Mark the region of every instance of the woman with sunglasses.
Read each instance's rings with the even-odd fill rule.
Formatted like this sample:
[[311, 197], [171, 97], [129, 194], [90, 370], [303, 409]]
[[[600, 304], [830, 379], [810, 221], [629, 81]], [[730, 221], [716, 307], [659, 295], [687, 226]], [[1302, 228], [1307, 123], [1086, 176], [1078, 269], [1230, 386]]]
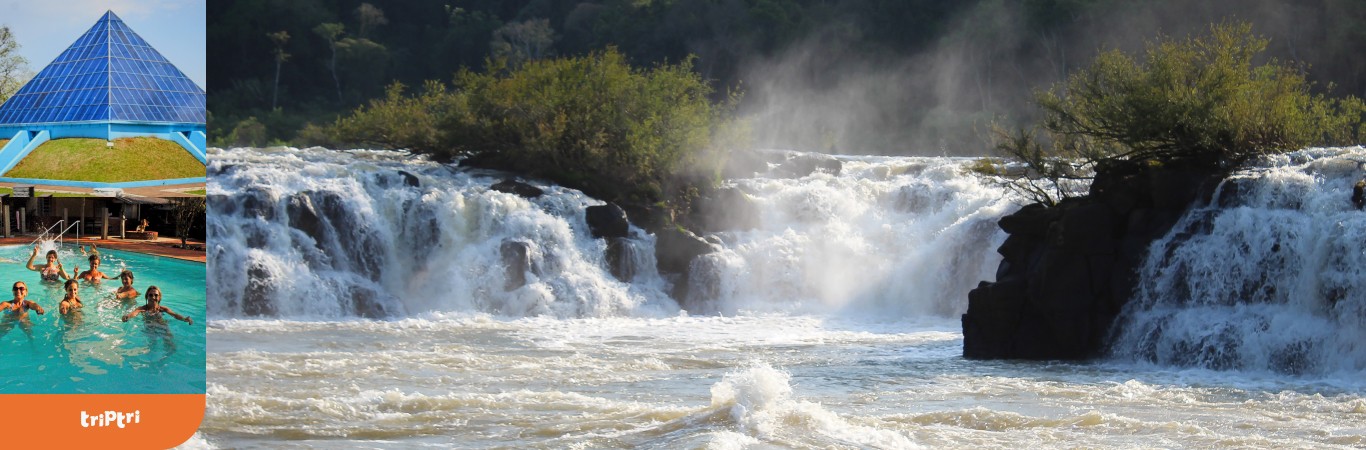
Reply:
[[45, 313], [44, 309], [36, 303], [26, 300], [27, 288], [25, 282], [19, 281], [13, 284], [12, 288], [14, 299], [0, 303], [0, 313], [3, 313], [3, 318], [0, 318], [0, 337], [6, 334], [17, 324], [32, 340], [32, 324], [28, 318], [28, 311], [32, 310], [41, 315]]

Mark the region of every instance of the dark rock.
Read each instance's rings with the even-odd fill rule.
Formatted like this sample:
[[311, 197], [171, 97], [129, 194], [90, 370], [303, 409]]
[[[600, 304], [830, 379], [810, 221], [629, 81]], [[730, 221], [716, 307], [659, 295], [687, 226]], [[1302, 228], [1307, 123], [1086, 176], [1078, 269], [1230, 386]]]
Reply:
[[1084, 254], [1113, 253], [1115, 245], [1114, 234], [1116, 230], [1115, 221], [1109, 208], [1105, 204], [1094, 203], [1070, 208], [1064, 212], [1061, 222], [1063, 240], [1062, 244], [1068, 251]]
[[323, 243], [328, 237], [328, 232], [312, 201], [309, 193], [301, 192], [291, 195], [286, 205], [286, 211], [289, 218], [289, 223], [291, 227], [302, 231], [319, 243]]
[[277, 309], [272, 299], [275, 291], [269, 272], [261, 262], [252, 262], [248, 269], [248, 282], [243, 298], [242, 311], [244, 315], [255, 317], [264, 316], [273, 316], [277, 315]]
[[669, 216], [667, 209], [649, 205], [625, 204], [621, 206], [628, 216], [629, 223], [633, 224], [653, 234], [657, 233], [670, 225]]
[[1150, 190], [1153, 206], [1158, 209], [1183, 210], [1196, 198], [1200, 188], [1207, 175], [1193, 171], [1177, 170], [1154, 170], [1150, 178]]
[[787, 160], [780, 164], [775, 174], [799, 178], [807, 176], [817, 171], [828, 173], [832, 175], [839, 175], [843, 164], [837, 159], [829, 155], [808, 153], [796, 153], [789, 156]]
[[629, 230], [629, 224], [625, 211], [614, 203], [608, 203], [604, 205], [591, 206], [585, 209], [586, 221], [593, 238], [612, 238], [627, 237]]
[[534, 186], [518, 181], [510, 179], [506, 179], [494, 184], [489, 188], [496, 191], [513, 194], [529, 199], [536, 198], [544, 194], [543, 190]]
[[1014, 213], [1003, 217], [999, 220], [999, 227], [1010, 235], [1025, 235], [1037, 237], [1042, 237], [1047, 233], [1049, 226], [1061, 216], [1062, 211], [1055, 208], [1048, 208], [1041, 204], [1035, 203], [1026, 206]]
[[608, 240], [605, 256], [609, 271], [617, 280], [630, 282], [637, 272], [632, 255], [633, 249], [633, 243], [630, 239], [618, 237]]
[[274, 221], [276, 212], [275, 207], [276, 199], [269, 191], [259, 187], [250, 187], [242, 192], [242, 206], [244, 215], [248, 217], [257, 216], [262, 218], [267, 221]]
[[380, 301], [381, 295], [377, 292], [371, 289], [353, 285], [348, 288], [348, 293], [351, 300], [351, 308], [355, 315], [366, 318], [377, 319], [381, 319], [389, 317], [392, 315], [386, 307], [384, 302]]
[[761, 225], [760, 212], [758, 206], [752, 198], [740, 189], [733, 187], [718, 188], [708, 195], [699, 198], [694, 204], [691, 216], [692, 223], [703, 231], [712, 232], [755, 229]]
[[412, 187], [420, 187], [420, 182], [418, 178], [414, 175], [408, 172], [399, 169], [398, 173], [403, 177], [405, 185]]
[[1351, 200], [1354, 205], [1359, 209], [1366, 208], [1366, 179], [1364, 179], [1359, 181], [1354, 185]]
[[237, 213], [237, 203], [229, 196], [221, 194], [210, 194], [206, 196], [206, 204], [210, 213], [217, 216], [230, 216]]
[[674, 228], [662, 230], [658, 233], [655, 247], [658, 270], [662, 273], [680, 274], [687, 272], [692, 261], [698, 256], [712, 252], [716, 249], [703, 239], [686, 230]]
[[527, 274], [532, 267], [530, 244], [520, 241], [503, 241], [500, 246], [500, 253], [505, 269], [505, 290], [510, 291], [524, 286], [527, 282]]
[[[1064, 200], [1052, 208], [1033, 204], [999, 220], [999, 226], [1010, 235], [998, 250], [1003, 257], [994, 283], [985, 282], [969, 294], [969, 311], [962, 316], [965, 358], [1083, 359], [1099, 355], [1112, 326], [1138, 284], [1137, 271], [1152, 242], [1170, 232], [1190, 204], [1213, 193], [1205, 190], [1215, 174], [1180, 168], [1150, 168], [1140, 165], [1118, 163], [1099, 168], [1089, 196]], [[1205, 220], [1194, 220], [1185, 234], [1207, 232]], [[1210, 346], [1192, 344], [1191, 352], [1197, 353]]]

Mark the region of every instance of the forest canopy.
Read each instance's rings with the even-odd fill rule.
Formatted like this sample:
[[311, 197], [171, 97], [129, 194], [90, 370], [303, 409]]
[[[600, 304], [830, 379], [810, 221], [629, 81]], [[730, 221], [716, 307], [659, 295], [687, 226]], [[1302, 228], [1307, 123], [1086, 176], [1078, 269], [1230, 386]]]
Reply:
[[736, 113], [751, 118], [759, 146], [851, 153], [984, 154], [989, 147], [989, 124], [1000, 121], [1019, 125], [1040, 119], [1031, 90], [1057, 82], [1089, 63], [1101, 49], [1141, 50], [1143, 41], [1160, 33], [1178, 38], [1202, 32], [1208, 24], [1231, 18], [1250, 22], [1271, 40], [1265, 55], [1305, 63], [1316, 93], [1336, 83], [1335, 93], [1366, 96], [1366, 11], [1361, 0], [1232, 1], [1190, 2], [1175, 0], [971, 0], [950, 2], [923, 0], [724, 0], [720, 1], [636, 0], [565, 1], [555, 0], [241, 0], [209, 3], [209, 82], [210, 140], [217, 145], [286, 143], [303, 144], [298, 133], [309, 123], [322, 125], [385, 94], [392, 81], [418, 87], [428, 80], [448, 81], [463, 68], [483, 73], [486, 60], [518, 61], [582, 56], [614, 46], [632, 67], [649, 67], [694, 56], [692, 69], [711, 84], [714, 101], [739, 88], [747, 92]]

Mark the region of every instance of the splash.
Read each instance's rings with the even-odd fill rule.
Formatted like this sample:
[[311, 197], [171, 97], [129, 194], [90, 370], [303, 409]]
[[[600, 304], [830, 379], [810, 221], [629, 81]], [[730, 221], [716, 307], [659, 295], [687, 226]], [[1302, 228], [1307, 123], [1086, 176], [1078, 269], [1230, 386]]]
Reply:
[[[764, 364], [728, 374], [711, 388], [711, 409], [727, 413], [736, 430], [728, 430], [746, 438], [737, 439], [742, 442], [764, 442], [790, 447], [823, 447], [832, 445], [868, 448], [921, 448], [906, 436], [897, 432], [851, 423], [819, 404], [794, 398], [791, 375]], [[723, 433], [716, 435], [720, 444], [737, 441], [736, 436]]]

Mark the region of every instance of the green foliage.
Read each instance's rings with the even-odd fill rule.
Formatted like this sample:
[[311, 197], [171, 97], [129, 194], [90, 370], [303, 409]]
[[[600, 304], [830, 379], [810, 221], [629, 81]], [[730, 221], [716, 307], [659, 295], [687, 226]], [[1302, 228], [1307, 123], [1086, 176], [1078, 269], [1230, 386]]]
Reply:
[[1004, 161], [996, 158], [977, 158], [965, 168], [970, 172], [986, 176], [1001, 176], [1005, 174]]
[[353, 146], [375, 146], [407, 149], [418, 153], [435, 154], [442, 158], [450, 158], [443, 151], [441, 131], [437, 127], [437, 119], [450, 113], [449, 105], [459, 105], [464, 96], [450, 92], [440, 82], [428, 81], [419, 95], [410, 97], [405, 95], [405, 86], [397, 82], [387, 89], [385, 97], [374, 100], [347, 116], [339, 119], [327, 129], [310, 125], [300, 132], [299, 140], [306, 144], [327, 146], [338, 144]]
[[267, 130], [265, 126], [253, 116], [240, 121], [224, 139], [226, 145], [249, 146], [257, 147], [265, 145], [268, 141]]
[[8, 26], [0, 26], [0, 104], [4, 102], [18, 91], [26, 80], [27, 60], [19, 53], [20, 45], [11, 32]]
[[690, 59], [645, 70], [632, 67], [621, 54], [611, 49], [582, 57], [529, 61], [513, 71], [494, 61], [486, 74], [465, 70], [458, 74], [452, 90], [431, 81], [416, 96], [405, 96], [401, 85], [392, 86], [384, 99], [375, 101], [334, 123], [334, 136], [345, 142], [409, 149], [443, 160], [466, 157], [480, 166], [506, 169], [553, 180], [607, 200], [645, 206], [664, 199], [681, 208], [696, 185], [715, 181], [723, 156], [718, 150], [719, 139], [736, 139], [743, 128], [726, 120], [738, 96], [718, 105], [709, 101], [710, 86], [693, 71]]
[[[1037, 131], [1023, 130], [999, 134], [998, 148], [1028, 164], [1042, 178], [1054, 183], [1055, 195], [1066, 197], [1070, 192], [1057, 185], [1063, 180], [1081, 178], [1098, 164], [1122, 161], [1141, 163], [1176, 163], [1213, 170], [1228, 170], [1261, 155], [1298, 149], [1310, 145], [1337, 145], [1360, 142], [1366, 110], [1361, 100], [1351, 97], [1336, 99], [1315, 92], [1297, 67], [1274, 60], [1256, 64], [1268, 41], [1252, 34], [1249, 24], [1213, 24], [1207, 36], [1182, 40], [1166, 39], [1148, 45], [1141, 61], [1116, 50], [1100, 54], [1090, 66], [1071, 75], [1066, 81], [1036, 96], [1044, 117]], [[1042, 198], [1035, 198], [1051, 204], [1046, 188]]]

